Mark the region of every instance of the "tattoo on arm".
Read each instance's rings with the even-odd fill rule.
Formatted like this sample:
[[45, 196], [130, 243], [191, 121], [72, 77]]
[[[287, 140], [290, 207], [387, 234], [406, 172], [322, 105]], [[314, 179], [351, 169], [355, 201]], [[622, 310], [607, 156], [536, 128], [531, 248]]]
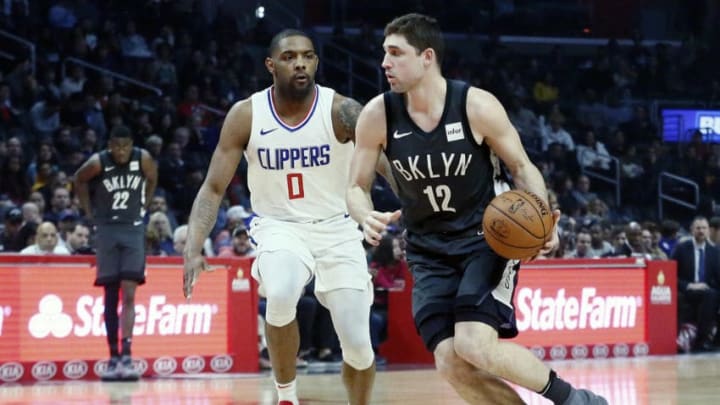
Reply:
[[207, 196], [198, 196], [194, 202], [190, 218], [190, 224], [186, 250], [191, 250], [202, 251], [203, 244], [216, 222], [218, 209], [220, 201], [213, 201], [213, 197]]
[[355, 140], [355, 129], [358, 117], [362, 109], [362, 105], [354, 99], [348, 98], [342, 101], [339, 110], [339, 119], [343, 131], [346, 135], [347, 139], [351, 140]]

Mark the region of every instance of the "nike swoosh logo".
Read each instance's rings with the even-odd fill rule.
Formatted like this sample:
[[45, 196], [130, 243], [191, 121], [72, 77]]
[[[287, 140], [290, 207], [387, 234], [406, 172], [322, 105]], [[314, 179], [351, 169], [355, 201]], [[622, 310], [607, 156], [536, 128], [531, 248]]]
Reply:
[[142, 224], [144, 222], [140, 220], [137, 221], [134, 221], [133, 225], [136, 226], [138, 226]]
[[412, 131], [408, 132], [400, 133], [396, 130], [393, 135], [393, 138], [398, 139], [399, 139], [412, 134]]
[[115, 167], [105, 167], [104, 170], [106, 172], [108, 172], [114, 170]]
[[260, 131], [260, 135], [263, 136], [268, 134], [277, 130], [279, 128], [274, 128], [270, 129], [261, 129]]
[[484, 232], [482, 231], [478, 231], [477, 234], [479, 236], [484, 236]]

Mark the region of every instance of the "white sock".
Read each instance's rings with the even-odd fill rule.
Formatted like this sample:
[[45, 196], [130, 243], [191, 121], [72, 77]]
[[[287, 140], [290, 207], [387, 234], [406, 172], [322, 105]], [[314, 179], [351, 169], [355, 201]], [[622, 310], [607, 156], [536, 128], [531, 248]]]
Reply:
[[294, 405], [299, 405], [299, 401], [297, 397], [296, 386], [296, 380], [293, 380], [287, 383], [282, 384], [275, 381], [275, 385], [278, 396], [278, 401], [290, 401]]

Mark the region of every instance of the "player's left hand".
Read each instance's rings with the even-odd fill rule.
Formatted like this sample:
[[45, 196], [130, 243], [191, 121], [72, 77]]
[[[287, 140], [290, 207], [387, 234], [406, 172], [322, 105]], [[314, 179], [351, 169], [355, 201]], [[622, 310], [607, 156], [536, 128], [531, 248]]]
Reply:
[[539, 256], [546, 256], [556, 249], [559, 245], [559, 235], [557, 230], [557, 226], [559, 219], [561, 215], [561, 211], [556, 209], [552, 212], [553, 218], [553, 226], [551, 232], [551, 237], [536, 255], [528, 259], [527, 261], [531, 261], [535, 259]]

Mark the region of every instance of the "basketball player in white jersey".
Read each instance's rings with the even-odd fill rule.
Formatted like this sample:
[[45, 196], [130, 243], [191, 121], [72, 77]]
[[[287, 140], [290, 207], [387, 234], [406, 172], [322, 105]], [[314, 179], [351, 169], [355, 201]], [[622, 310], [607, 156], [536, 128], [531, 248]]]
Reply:
[[267, 341], [280, 405], [297, 405], [295, 361], [299, 345], [299, 334], [295, 317], [296, 306], [306, 284], [315, 276], [315, 292], [320, 302], [329, 309], [343, 352], [343, 377], [350, 404], [369, 404], [375, 371], [374, 357], [369, 334], [369, 312], [372, 299], [372, 287], [358, 225], [349, 217], [344, 197], [353, 147], [355, 123], [361, 108], [359, 103], [316, 84], [314, 78], [319, 63], [312, 41], [301, 31], [287, 30], [276, 35], [271, 42], [265, 64], [273, 79], [273, 86], [235, 104], [228, 113], [205, 180], [192, 207], [187, 244], [185, 250], [184, 292], [188, 299], [200, 272], [207, 270], [207, 264], [201, 254], [202, 244], [215, 223], [218, 207], [244, 152], [248, 162], [248, 177], [252, 206], [258, 217], [251, 222], [250, 235], [257, 246], [257, 257], [253, 263], [252, 276], [259, 282], [261, 294], [267, 298]]

